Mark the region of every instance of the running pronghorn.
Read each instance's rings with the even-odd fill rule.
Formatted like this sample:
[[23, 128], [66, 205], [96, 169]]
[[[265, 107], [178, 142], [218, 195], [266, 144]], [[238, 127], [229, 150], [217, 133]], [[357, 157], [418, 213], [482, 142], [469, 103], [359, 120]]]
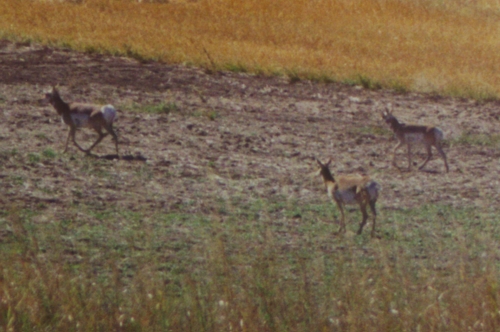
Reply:
[[[45, 94], [45, 100], [51, 103], [66, 125], [70, 127], [69, 133], [66, 142], [64, 152], [68, 151], [67, 150], [70, 137], [75, 145], [82, 151], [88, 154], [107, 134], [102, 132], [104, 128], [113, 138], [115, 142], [116, 152], [119, 157], [118, 144], [118, 139], [116, 134], [113, 129], [112, 125], [117, 113], [116, 109], [111, 105], [102, 106], [87, 104], [74, 103], [68, 104], [62, 100], [57, 89], [54, 86], [51, 92]], [[99, 135], [98, 139], [88, 149], [84, 149], [76, 142], [75, 138], [76, 130], [84, 127], [88, 127], [94, 129]]]
[[373, 224], [371, 233], [371, 237], [375, 236], [376, 216], [376, 202], [381, 188], [378, 183], [370, 179], [370, 177], [358, 174], [344, 175], [334, 178], [328, 167], [332, 160], [328, 160], [325, 164], [315, 158], [320, 168], [317, 173], [323, 177], [324, 184], [327, 191], [328, 196], [335, 202], [339, 209], [341, 214], [341, 223], [339, 232], [346, 232], [344, 206], [352, 204], [359, 204], [363, 218], [357, 234], [361, 234], [368, 218], [367, 205], [371, 209], [373, 217]]
[[427, 158], [419, 168], [421, 170], [432, 157], [432, 146], [434, 146], [444, 161], [446, 172], [450, 171], [449, 170], [446, 156], [441, 146], [441, 143], [444, 137], [443, 131], [438, 127], [419, 125], [407, 125], [398, 121], [396, 117], [394, 117], [390, 111], [386, 109], [386, 111], [382, 112], [382, 117], [388, 125], [389, 124], [399, 143], [393, 148], [393, 159], [392, 164], [397, 167], [396, 162], [396, 150], [406, 143], [408, 151], [408, 170], [411, 170], [411, 146], [417, 144], [422, 144], [426, 147], [427, 153]]

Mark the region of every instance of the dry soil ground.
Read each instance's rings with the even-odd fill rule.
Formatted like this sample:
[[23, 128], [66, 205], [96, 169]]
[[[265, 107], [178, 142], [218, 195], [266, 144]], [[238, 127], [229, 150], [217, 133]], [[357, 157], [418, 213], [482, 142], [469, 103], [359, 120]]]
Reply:
[[[68, 207], [83, 203], [94, 207], [113, 205], [127, 210], [174, 211], [179, 204], [190, 205], [190, 211], [211, 215], [214, 211], [214, 200], [238, 197], [293, 199], [298, 204], [327, 201], [321, 179], [310, 175], [317, 168], [310, 157], [333, 158], [333, 172], [364, 172], [373, 176], [383, 187], [380, 203], [380, 228], [384, 229], [384, 211], [410, 208], [430, 203], [458, 206], [494, 207], [499, 201], [499, 106], [497, 102], [480, 103], [473, 101], [410, 93], [400, 94], [390, 91], [371, 91], [360, 87], [302, 81], [294, 82], [278, 77], [260, 77], [242, 73], [208, 73], [200, 69], [155, 63], [141, 63], [131, 59], [85, 54], [33, 45], [23, 45], [0, 41], [0, 203], [5, 209], [14, 204], [29, 208], [43, 205], [46, 212], [34, 217], [42, 219], [67, 219]], [[113, 159], [114, 145], [108, 136], [94, 151], [95, 156], [86, 156], [71, 145], [67, 154], [62, 154], [68, 130], [51, 106], [39, 101], [52, 84], [59, 84], [62, 97], [68, 101], [111, 103], [120, 109], [115, 125], [124, 159]], [[379, 110], [389, 102], [401, 121], [438, 125], [444, 130], [447, 140], [445, 147], [451, 170], [446, 175], [443, 163], [436, 155], [423, 171], [399, 171], [390, 165], [390, 152], [396, 141], [381, 120]], [[77, 139], [85, 146], [90, 145], [96, 134], [86, 129], [77, 133]], [[403, 149], [398, 154], [399, 165], [406, 168], [406, 158]], [[421, 162], [425, 156], [422, 148], [413, 161]]]

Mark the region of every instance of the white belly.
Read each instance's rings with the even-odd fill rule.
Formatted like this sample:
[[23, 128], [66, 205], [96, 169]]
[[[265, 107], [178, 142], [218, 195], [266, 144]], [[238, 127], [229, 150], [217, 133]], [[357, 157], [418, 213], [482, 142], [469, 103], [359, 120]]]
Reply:
[[422, 133], [408, 133], [404, 135], [406, 143], [422, 143], [424, 140], [424, 134]]
[[88, 126], [89, 122], [89, 116], [85, 114], [80, 114], [74, 113], [70, 115], [73, 123], [77, 128], [86, 127]]
[[344, 203], [345, 204], [352, 204], [356, 203], [355, 196], [356, 195], [354, 190], [350, 189], [349, 190], [337, 191], [334, 193], [335, 197], [335, 199]]

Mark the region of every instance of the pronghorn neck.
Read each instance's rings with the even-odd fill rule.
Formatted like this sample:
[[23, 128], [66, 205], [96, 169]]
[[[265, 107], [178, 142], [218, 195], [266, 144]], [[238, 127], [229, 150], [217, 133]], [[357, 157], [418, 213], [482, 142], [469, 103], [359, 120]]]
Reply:
[[325, 185], [330, 182], [331, 183], [335, 183], [335, 180], [332, 174], [328, 168], [326, 167], [322, 167], [320, 174], [322, 175]]
[[387, 121], [389, 124], [391, 128], [394, 132], [399, 132], [404, 126], [404, 124], [400, 123], [395, 117], [391, 116]]
[[52, 97], [51, 103], [56, 110], [59, 115], [64, 115], [69, 113], [70, 111], [70, 109], [69, 104], [68, 104], [62, 100], [59, 94], [54, 94]]

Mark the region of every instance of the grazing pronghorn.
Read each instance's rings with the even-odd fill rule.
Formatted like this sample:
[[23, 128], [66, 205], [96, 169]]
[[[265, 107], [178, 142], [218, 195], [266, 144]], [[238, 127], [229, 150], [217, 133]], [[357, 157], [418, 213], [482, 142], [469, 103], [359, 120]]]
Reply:
[[418, 125], [408, 125], [401, 123], [394, 117], [390, 111], [387, 110], [382, 113], [382, 117], [388, 125], [389, 124], [399, 143], [393, 148], [393, 159], [392, 164], [397, 167], [396, 162], [396, 150], [404, 144], [407, 144], [408, 154], [408, 170], [411, 170], [411, 146], [415, 144], [422, 144], [426, 147], [427, 153], [427, 158], [419, 168], [421, 170], [432, 157], [432, 146], [434, 146], [444, 161], [446, 172], [450, 171], [449, 170], [446, 156], [441, 146], [441, 142], [444, 137], [443, 131], [438, 127]]
[[[54, 86], [51, 92], [45, 94], [45, 100], [51, 103], [61, 117], [65, 124], [69, 126], [70, 128], [65, 147], [64, 152], [68, 151], [67, 150], [70, 137], [75, 145], [82, 151], [88, 154], [107, 134], [102, 131], [104, 129], [112, 136], [115, 142], [117, 156], [119, 156], [118, 145], [118, 138], [112, 127], [113, 122], [116, 116], [117, 111], [112, 105], [100, 106], [96, 105], [75, 103], [68, 104], [62, 100], [57, 89]], [[75, 138], [76, 130], [85, 127], [89, 127], [95, 130], [99, 135], [98, 139], [94, 142], [90, 148], [84, 149], [76, 142]]]
[[359, 204], [363, 218], [357, 233], [358, 235], [362, 233], [362, 230], [366, 223], [368, 217], [367, 206], [371, 209], [373, 217], [373, 224], [371, 233], [371, 237], [375, 236], [376, 214], [376, 203], [381, 186], [377, 183], [369, 178], [371, 177], [358, 174], [345, 175], [334, 178], [329, 169], [331, 159], [324, 164], [315, 158], [320, 168], [317, 173], [322, 176], [328, 196], [336, 203], [341, 213], [341, 225], [338, 233], [346, 231], [344, 209], [344, 205], [355, 204]]

